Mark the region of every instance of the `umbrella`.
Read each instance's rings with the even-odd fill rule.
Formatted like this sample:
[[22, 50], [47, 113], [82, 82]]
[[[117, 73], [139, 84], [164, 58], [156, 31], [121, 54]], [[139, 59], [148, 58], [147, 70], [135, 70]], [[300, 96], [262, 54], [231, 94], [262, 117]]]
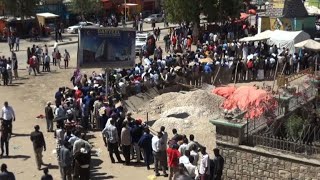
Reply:
[[194, 66], [196, 63], [193, 61], [188, 64], [190, 66]]
[[202, 59], [199, 60], [200, 63], [212, 63], [213, 61], [214, 60], [209, 57], [206, 58]]

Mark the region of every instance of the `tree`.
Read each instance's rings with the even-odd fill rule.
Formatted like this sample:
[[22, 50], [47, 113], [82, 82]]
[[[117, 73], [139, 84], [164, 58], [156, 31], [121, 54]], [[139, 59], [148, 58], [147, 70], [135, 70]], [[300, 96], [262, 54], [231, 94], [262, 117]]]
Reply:
[[0, 1], [5, 7], [7, 11], [11, 14], [15, 16], [19, 16], [23, 18], [25, 16], [31, 16], [34, 14], [34, 10], [37, 5], [38, 3], [39, 5], [40, 0], [0, 0]]
[[174, 23], [189, 22], [193, 22], [198, 24], [200, 21], [199, 16], [201, 13], [207, 16], [207, 20], [210, 22], [217, 21], [217, 20], [221, 21], [225, 20], [229, 18], [238, 18], [240, 14], [241, 9], [242, 1], [236, 0], [165, 0], [164, 5], [166, 16], [168, 21]]
[[71, 4], [71, 8], [70, 10], [74, 13], [81, 15], [83, 17], [90, 14], [95, 13], [95, 14], [99, 13], [102, 9], [103, 6], [101, 1], [99, 0], [72, 0], [70, 6]]

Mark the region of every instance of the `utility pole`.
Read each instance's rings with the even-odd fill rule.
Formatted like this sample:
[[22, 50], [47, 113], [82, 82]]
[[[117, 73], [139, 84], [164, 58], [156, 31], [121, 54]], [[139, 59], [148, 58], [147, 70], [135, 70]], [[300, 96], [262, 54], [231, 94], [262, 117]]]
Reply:
[[125, 18], [124, 22], [125, 20], [125, 24], [126, 24], [127, 16], [127, 12], [126, 8], [127, 10], [127, 5], [126, 0], [124, 0], [125, 12], [124, 11]]

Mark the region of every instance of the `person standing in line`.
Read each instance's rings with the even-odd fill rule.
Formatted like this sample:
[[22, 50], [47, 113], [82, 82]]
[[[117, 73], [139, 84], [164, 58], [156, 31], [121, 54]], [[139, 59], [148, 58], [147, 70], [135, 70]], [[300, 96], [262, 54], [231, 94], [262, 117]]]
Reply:
[[179, 151], [178, 150], [179, 146], [176, 144], [172, 144], [167, 150], [168, 161], [169, 171], [169, 180], [173, 180], [172, 179], [174, 175], [178, 170], [179, 159], [180, 157], [181, 156]]
[[39, 125], [35, 125], [37, 126], [34, 126], [35, 131], [32, 132], [30, 136], [30, 140], [33, 142], [33, 146], [36, 160], [36, 162], [38, 170], [40, 170], [43, 163], [42, 158], [42, 152], [45, 151], [46, 151], [46, 145], [43, 134], [40, 130], [40, 126]]
[[65, 49], [64, 56], [64, 63], [65, 69], [67, 69], [69, 64], [70, 56], [69, 52]]
[[200, 165], [199, 169], [200, 179], [203, 180], [209, 180], [210, 170], [210, 160], [209, 156], [206, 151], [206, 147], [202, 147], [201, 150], [202, 157], [200, 161]]
[[12, 107], [10, 106], [9, 105], [7, 101], [4, 102], [4, 107], [2, 108], [2, 112], [1, 117], [3, 121], [2, 123], [7, 126], [8, 126], [11, 134], [12, 134], [12, 121], [15, 121], [15, 113]]
[[109, 155], [112, 163], [116, 163], [115, 162], [113, 155], [114, 154], [116, 155], [118, 162], [123, 163], [123, 161], [122, 161], [119, 153], [118, 146], [119, 140], [118, 133], [117, 129], [114, 124], [115, 124], [115, 120], [114, 119], [110, 119], [110, 124], [107, 124], [105, 127], [102, 132], [103, 136], [107, 138], [107, 142], [106, 146], [108, 147]]
[[0, 157], [3, 157], [4, 151], [4, 147], [5, 145], [6, 155], [8, 158], [9, 154], [9, 142], [10, 136], [11, 136], [9, 127], [6, 125], [2, 124], [0, 129], [0, 133], [1, 147], [1, 153]]
[[72, 168], [72, 154], [70, 150], [68, 149], [69, 143], [67, 142], [65, 142], [61, 148], [59, 154], [59, 162], [61, 175], [63, 180], [72, 180], [72, 174], [71, 176]]
[[131, 140], [132, 138], [130, 132], [130, 128], [128, 124], [128, 121], [124, 121], [123, 123], [123, 127], [121, 131], [121, 142], [123, 153], [123, 155], [125, 159], [125, 165], [129, 165], [130, 163], [130, 156], [131, 144]]
[[11, 171], [10, 173], [7, 169], [7, 165], [3, 163], [1, 166], [0, 180], [15, 180], [15, 176]]
[[19, 51], [20, 38], [17, 36], [15, 39], [16, 47], [16, 51]]
[[51, 176], [49, 173], [49, 172], [48, 168], [44, 168], [43, 170], [44, 174], [41, 178], [41, 180], [53, 180], [52, 174]]
[[47, 106], [45, 108], [45, 114], [47, 126], [47, 132], [53, 132], [53, 122], [54, 116], [53, 111], [51, 107], [51, 102], [49, 102], [51, 101], [47, 102]]
[[141, 147], [143, 150], [144, 157], [144, 161], [147, 167], [147, 170], [150, 170], [150, 166], [152, 158], [152, 140], [153, 136], [150, 133], [150, 132], [149, 128], [145, 128], [144, 131], [144, 133], [140, 139], [138, 143], [139, 147]]
[[219, 180], [223, 179], [221, 177], [223, 172], [224, 164], [224, 159], [220, 154], [219, 149], [216, 148], [212, 151], [214, 151], [215, 158], [213, 160], [213, 167], [211, 167], [211, 168], [213, 172], [210, 174], [214, 177], [209, 178], [215, 180]]
[[80, 148], [80, 151], [74, 154], [74, 158], [76, 162], [79, 166], [79, 172], [80, 180], [89, 180], [90, 178], [90, 168], [91, 154], [86, 147], [85, 149], [85, 145], [83, 143], [83, 147]]
[[163, 135], [162, 132], [158, 132], [157, 136], [154, 136], [152, 139], [152, 146], [154, 158], [155, 170], [155, 174], [156, 176], [160, 176], [159, 169], [159, 162], [161, 167], [161, 168], [165, 177], [168, 177], [168, 175], [166, 172], [166, 168], [167, 168], [165, 163], [166, 161], [165, 159], [167, 158], [166, 154], [165, 143], [162, 138]]

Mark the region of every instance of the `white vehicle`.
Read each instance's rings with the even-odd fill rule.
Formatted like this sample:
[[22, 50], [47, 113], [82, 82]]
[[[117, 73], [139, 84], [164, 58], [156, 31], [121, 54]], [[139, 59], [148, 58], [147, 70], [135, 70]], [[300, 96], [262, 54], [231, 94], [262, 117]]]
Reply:
[[148, 33], [143, 33], [141, 34], [136, 34], [135, 49], [136, 54], [140, 53], [141, 48], [146, 45], [148, 36]]
[[73, 26], [68, 27], [67, 30], [68, 33], [78, 33], [78, 32], [81, 27], [88, 26], [100, 26], [91, 22], [79, 22], [79, 23]]
[[162, 22], [164, 19], [162, 14], [152, 14], [143, 20], [145, 21], [144, 22], [149, 23], [156, 22], [154, 23]]

